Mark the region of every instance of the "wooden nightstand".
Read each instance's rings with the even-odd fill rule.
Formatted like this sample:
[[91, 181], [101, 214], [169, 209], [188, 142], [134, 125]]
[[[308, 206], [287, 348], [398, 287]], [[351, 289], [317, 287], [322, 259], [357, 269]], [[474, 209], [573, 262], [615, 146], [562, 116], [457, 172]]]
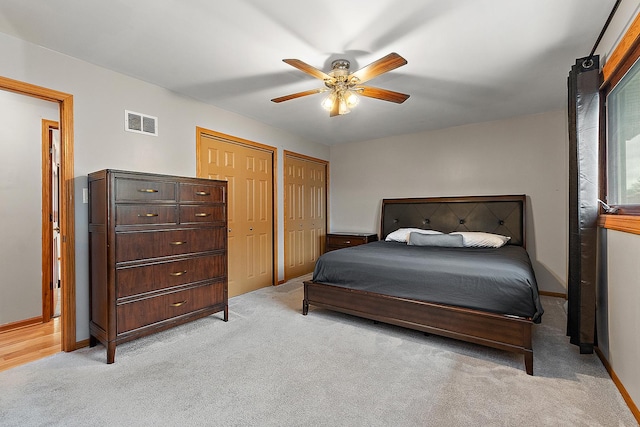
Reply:
[[378, 240], [377, 234], [361, 233], [336, 232], [326, 234], [326, 247], [325, 252], [348, 247], [356, 246], [376, 241]]

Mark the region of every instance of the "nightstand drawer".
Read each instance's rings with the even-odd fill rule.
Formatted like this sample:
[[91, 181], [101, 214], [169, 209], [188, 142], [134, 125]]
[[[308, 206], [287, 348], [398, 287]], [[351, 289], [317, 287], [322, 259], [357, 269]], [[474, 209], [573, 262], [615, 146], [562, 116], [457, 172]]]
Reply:
[[330, 233], [326, 235], [326, 252], [333, 250], [360, 245], [376, 241], [378, 240], [377, 234], [357, 233]]
[[327, 246], [340, 246], [345, 247], [354, 246], [362, 244], [368, 243], [367, 238], [360, 236], [335, 236], [327, 235]]

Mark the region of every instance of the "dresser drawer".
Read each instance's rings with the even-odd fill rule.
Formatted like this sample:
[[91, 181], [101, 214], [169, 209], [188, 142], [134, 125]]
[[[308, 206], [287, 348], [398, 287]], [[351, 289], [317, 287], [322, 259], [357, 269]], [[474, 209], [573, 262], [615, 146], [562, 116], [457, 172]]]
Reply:
[[196, 184], [186, 183], [180, 183], [180, 202], [202, 202], [204, 203], [225, 202], [225, 191], [223, 186], [217, 185]]
[[115, 202], [126, 201], [176, 201], [176, 187], [178, 185], [174, 182], [127, 178], [115, 178]]
[[130, 331], [168, 319], [224, 302], [224, 281], [210, 285], [200, 286], [182, 291], [174, 292], [123, 304], [117, 305], [117, 333], [119, 334]]
[[175, 286], [216, 278], [225, 277], [227, 273], [226, 254], [215, 254], [217, 255], [201, 256], [181, 260], [141, 266], [118, 268], [116, 274], [116, 287], [117, 299], [159, 290]]
[[224, 249], [226, 242], [226, 227], [215, 227], [205, 232], [201, 229], [186, 229], [150, 232], [121, 232], [116, 234], [116, 262], [121, 262], [163, 257]]
[[225, 214], [225, 209], [224, 205], [180, 205], [180, 222], [183, 224], [209, 222], [215, 222], [226, 221]]
[[148, 204], [144, 205], [116, 205], [116, 225], [143, 225], [166, 224], [177, 224], [178, 217], [177, 214], [177, 205], [163, 205]]

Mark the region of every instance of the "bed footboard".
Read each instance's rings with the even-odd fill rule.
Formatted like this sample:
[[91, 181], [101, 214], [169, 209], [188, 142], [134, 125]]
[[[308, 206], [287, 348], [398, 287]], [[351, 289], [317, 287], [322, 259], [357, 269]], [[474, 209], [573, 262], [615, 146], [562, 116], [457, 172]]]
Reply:
[[523, 354], [526, 373], [533, 376], [532, 320], [510, 317], [481, 311], [390, 296], [305, 280], [302, 313], [306, 316], [310, 304], [369, 319], [482, 345], [516, 353]]

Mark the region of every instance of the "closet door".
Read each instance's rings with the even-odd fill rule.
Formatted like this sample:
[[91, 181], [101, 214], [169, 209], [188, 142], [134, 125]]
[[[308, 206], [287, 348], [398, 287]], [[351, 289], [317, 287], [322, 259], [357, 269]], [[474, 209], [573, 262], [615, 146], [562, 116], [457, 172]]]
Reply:
[[228, 239], [229, 261], [228, 279], [229, 283], [229, 296], [234, 296], [274, 284], [274, 250], [273, 177], [275, 148], [200, 129], [199, 136], [198, 177], [228, 181]]
[[285, 179], [284, 183], [285, 191], [285, 281], [312, 272], [319, 256], [324, 252], [327, 223], [327, 180], [328, 162], [285, 151], [284, 165]]

